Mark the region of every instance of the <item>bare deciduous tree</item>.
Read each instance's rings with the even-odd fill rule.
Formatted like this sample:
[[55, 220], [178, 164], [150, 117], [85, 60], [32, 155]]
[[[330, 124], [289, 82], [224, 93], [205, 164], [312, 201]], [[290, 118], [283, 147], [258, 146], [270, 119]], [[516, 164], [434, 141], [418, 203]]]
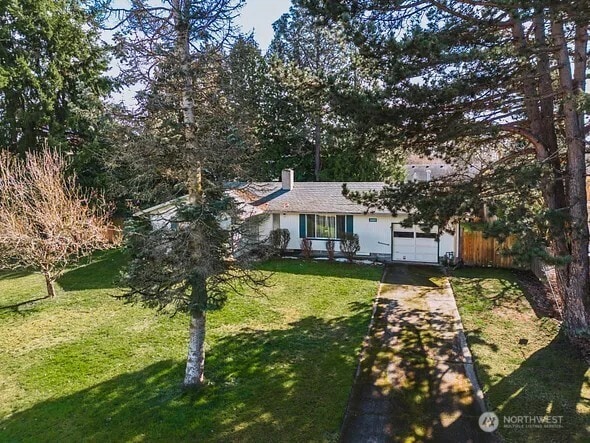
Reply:
[[28, 153], [24, 159], [18, 157], [6, 151], [0, 151], [0, 268], [17, 269], [29, 269], [41, 272], [45, 278], [48, 296], [53, 298], [55, 294], [54, 282], [67, 266], [98, 249], [110, 247], [107, 237], [108, 213], [104, 200], [100, 196], [85, 193], [77, 186], [75, 175], [68, 175], [66, 171], [68, 164], [64, 157], [52, 151], [47, 150], [37, 153]]

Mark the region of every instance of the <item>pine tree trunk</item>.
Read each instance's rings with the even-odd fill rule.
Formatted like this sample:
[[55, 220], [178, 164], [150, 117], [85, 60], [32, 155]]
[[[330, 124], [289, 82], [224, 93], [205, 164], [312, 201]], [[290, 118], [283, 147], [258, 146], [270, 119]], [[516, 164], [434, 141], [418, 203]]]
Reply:
[[[182, 79], [181, 88], [181, 102], [184, 126], [185, 146], [188, 153], [195, 153], [197, 150], [195, 132], [196, 119], [195, 118], [195, 104], [193, 98], [194, 89], [191, 74], [191, 63], [189, 27], [190, 13], [190, 1], [173, 0], [173, 8], [175, 16], [175, 27], [177, 35], [176, 50], [178, 57], [178, 61]], [[190, 203], [194, 204], [201, 201], [202, 197], [202, 177], [201, 162], [196, 162], [191, 176], [187, 177], [188, 183], [189, 199]]]
[[[173, 0], [173, 5], [176, 35], [176, 48], [182, 80], [180, 94], [184, 126], [185, 148], [189, 154], [197, 151], [195, 132], [195, 124], [196, 126], [193, 82], [191, 76], [191, 63], [189, 27], [190, 13], [190, 0]], [[202, 384], [204, 377], [205, 352], [204, 348], [206, 329], [206, 312], [200, 308], [193, 307], [191, 312], [187, 361], [184, 383], [185, 387], [193, 387]], [[203, 201], [202, 181], [202, 167], [200, 162], [196, 162], [191, 176], [187, 178], [190, 204], [197, 204]], [[201, 275], [194, 275], [192, 283], [192, 303], [198, 307], [206, 306], [207, 296], [206, 281]]]
[[[540, 48], [536, 70], [531, 69], [530, 78], [523, 81], [525, 108], [530, 125], [529, 139], [536, 149], [538, 162], [552, 165], [552, 174], [543, 179], [542, 188], [543, 197], [547, 208], [553, 211], [568, 211], [570, 218], [569, 224], [553, 224], [550, 228], [550, 240], [552, 252], [558, 256], [571, 256], [571, 263], [557, 268], [559, 291], [564, 303], [564, 324], [572, 340], [581, 330], [588, 329], [590, 318], [589, 295], [588, 228], [585, 183], [584, 130], [580, 123], [583, 119], [577, 109], [575, 85], [582, 90], [584, 82], [576, 79], [585, 78], [587, 30], [577, 32], [577, 39], [586, 39], [575, 43], [580, 60], [575, 61], [576, 73], [572, 79], [570, 60], [562, 23], [554, 17], [551, 23], [551, 41], [549, 46], [545, 30], [546, 16], [544, 10], [539, 10], [534, 18], [536, 47]], [[555, 128], [554, 99], [557, 95], [562, 97], [567, 149], [567, 175], [563, 176]], [[514, 16], [512, 30], [516, 49], [525, 55], [529, 49], [521, 21]], [[549, 55], [552, 49], [557, 57], [560, 91], [554, 91]]]
[[204, 348], [206, 329], [206, 313], [200, 310], [196, 310], [191, 313], [189, 331], [189, 339], [187, 361], [184, 382], [185, 387], [195, 387], [201, 385], [204, 379], [205, 352]]
[[568, 198], [570, 221], [570, 249], [571, 261], [568, 266], [568, 273], [565, 291], [565, 304], [564, 321], [569, 337], [575, 339], [580, 336], [582, 331], [590, 331], [589, 270], [590, 265], [588, 255], [589, 236], [586, 185], [585, 148], [585, 137], [584, 130], [580, 123], [581, 119], [578, 111], [577, 92], [574, 88], [574, 81], [563, 24], [559, 18], [554, 17], [551, 26], [552, 37], [557, 50], [559, 79], [563, 101], [563, 109], [565, 128], [565, 140], [567, 148]]
[[49, 298], [53, 299], [55, 296], [55, 291], [53, 278], [49, 272], [44, 273], [44, 274], [46, 285], [47, 293], [49, 297]]

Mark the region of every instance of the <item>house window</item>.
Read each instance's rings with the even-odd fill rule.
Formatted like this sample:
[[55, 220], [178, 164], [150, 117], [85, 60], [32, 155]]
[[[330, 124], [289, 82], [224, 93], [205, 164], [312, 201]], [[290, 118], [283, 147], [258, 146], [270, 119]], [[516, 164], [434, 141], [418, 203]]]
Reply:
[[340, 215], [336, 216], [337, 233], [337, 237], [339, 238], [343, 236], [343, 234], [347, 232], [346, 229], [346, 216]]
[[353, 232], [353, 224], [352, 215], [344, 216], [346, 215], [300, 214], [300, 237], [315, 238], [339, 238], [346, 232]]
[[316, 216], [312, 214], [309, 214], [306, 216], [307, 220], [307, 226], [306, 237], [316, 237], [316, 231], [315, 226]]
[[435, 233], [417, 232], [416, 233], [416, 238], [424, 238], [437, 239], [437, 234]]
[[316, 215], [316, 237], [323, 238], [336, 238], [336, 216]]

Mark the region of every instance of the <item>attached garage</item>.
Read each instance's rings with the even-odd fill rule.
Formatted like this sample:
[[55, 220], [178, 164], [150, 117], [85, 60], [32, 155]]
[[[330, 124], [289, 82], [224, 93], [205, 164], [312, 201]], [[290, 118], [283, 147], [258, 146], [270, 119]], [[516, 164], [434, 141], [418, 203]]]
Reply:
[[[385, 207], [367, 207], [347, 198], [343, 193], [344, 184], [349, 191], [361, 194], [380, 192], [387, 184], [383, 182], [295, 182], [293, 170], [283, 170], [282, 181], [232, 184], [226, 192], [239, 204], [245, 218], [257, 217], [259, 239], [266, 241], [273, 230], [281, 229], [289, 232], [289, 240], [285, 250], [296, 252], [302, 251], [304, 239], [309, 241], [312, 251], [325, 256], [329, 247], [335, 247], [335, 252], [340, 253], [340, 238], [345, 234], [358, 234], [360, 244], [359, 257], [369, 257], [374, 259], [436, 264], [441, 256], [449, 255], [456, 256], [459, 249], [459, 232], [457, 226], [452, 233], [449, 225], [437, 239], [438, 230], [435, 226], [430, 233], [424, 232], [419, 226], [405, 227], [401, 224], [406, 217], [402, 212], [394, 215]], [[187, 202], [187, 196], [143, 211], [137, 215], [149, 215], [155, 229], [168, 227], [179, 205]], [[412, 167], [412, 175], [416, 169]], [[427, 165], [424, 170], [430, 169]]]
[[392, 260], [397, 261], [403, 261], [433, 263], [438, 263], [439, 255], [439, 243], [436, 233], [437, 230], [435, 226], [431, 232], [425, 232], [418, 226], [404, 227], [397, 223], [393, 223], [391, 228]]

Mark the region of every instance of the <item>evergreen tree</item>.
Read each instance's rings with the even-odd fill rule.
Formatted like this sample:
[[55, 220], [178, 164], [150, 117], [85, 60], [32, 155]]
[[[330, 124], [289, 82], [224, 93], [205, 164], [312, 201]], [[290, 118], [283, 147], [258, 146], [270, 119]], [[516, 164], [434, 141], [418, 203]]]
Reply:
[[[586, 177], [584, 155], [587, 139], [585, 110], [589, 7], [586, 1], [552, 2], [543, 0], [491, 2], [421, 0], [417, 2], [302, 0], [314, 12], [339, 22], [358, 46], [371, 75], [380, 86], [378, 93], [371, 95], [354, 93], [338, 97], [341, 111], [375, 127], [389, 128], [390, 139], [409, 145], [421, 154], [439, 156], [453, 162], [469, 162], [475, 151], [504, 141], [510, 147], [505, 156], [495, 163], [491, 161], [473, 178], [464, 177], [445, 189], [454, 203], [443, 209], [445, 219], [469, 217], [474, 210], [473, 204], [488, 203], [492, 208], [504, 206], [516, 183], [541, 196], [542, 206], [535, 211], [525, 198], [497, 213], [504, 228], [522, 225], [522, 209], [537, 221], [529, 220], [529, 233], [534, 223], [545, 227], [536, 241], [546, 239], [555, 260], [560, 261], [558, 280], [565, 303], [564, 324], [571, 339], [575, 342], [589, 332], [590, 304], [588, 264], [588, 220], [585, 184]], [[381, 199], [373, 196], [374, 202], [394, 209], [411, 204], [420, 193], [412, 189], [434, 187], [432, 183], [404, 187], [407, 192], [387, 190]], [[412, 220], [432, 225], [432, 211], [421, 210]], [[465, 184], [485, 181], [495, 190], [478, 198], [472, 194], [481, 191], [481, 186]], [[441, 192], [432, 190], [438, 195], [430, 204], [444, 204]], [[526, 165], [531, 173], [518, 176]], [[363, 109], [370, 112], [358, 113], [354, 109]], [[530, 183], [520, 183], [524, 176]]]
[[301, 7], [292, 7], [289, 12], [281, 17], [274, 25], [275, 34], [267, 55], [269, 65], [265, 92], [264, 113], [261, 142], [265, 162], [276, 177], [285, 166], [294, 167], [300, 180], [380, 180], [394, 174], [400, 155], [395, 158], [389, 154], [388, 159], [382, 155], [382, 144], [376, 142], [379, 138], [372, 129], [354, 120], [335, 113], [329, 98], [331, 90], [352, 89], [370, 86], [370, 82], [365, 82], [361, 72], [355, 65], [357, 51], [344, 37], [341, 26], [326, 26]]
[[[231, 83], [245, 80], [237, 74], [232, 78], [225, 69], [233, 62], [225, 56], [224, 46], [233, 36], [232, 20], [242, 2], [231, 0], [167, 0], [157, 7], [147, 1], [134, 1], [129, 10], [110, 10], [120, 15], [121, 21], [116, 40], [126, 66], [124, 73], [128, 81], [142, 82], [144, 88], [138, 97], [140, 107], [127, 115], [120, 115], [125, 124], [118, 135], [123, 154], [120, 164], [137, 175], [136, 189], [144, 202], [154, 198], [154, 189], [142, 187], [151, 183], [161, 187], [155, 190], [158, 195], [188, 192], [188, 203], [178, 205], [174, 222], [178, 229], [153, 230], [143, 219], [129, 226], [127, 238], [131, 260], [123, 280], [130, 288], [125, 298], [164, 310], [179, 310], [190, 314], [189, 342], [185, 380], [186, 387], [203, 383], [205, 354], [206, 311], [220, 308], [230, 292], [239, 291], [248, 285], [254, 287], [265, 280], [246, 268], [251, 258], [247, 252], [230, 254], [235, 235], [245, 238], [239, 207], [224, 194], [223, 182], [242, 177], [241, 161], [247, 154], [247, 116], [242, 120], [236, 119], [237, 111], [232, 104], [238, 99], [239, 85]], [[226, 220], [228, 225], [221, 229], [220, 220]]]
[[100, 126], [98, 122], [103, 114], [102, 101], [112, 89], [112, 83], [104, 76], [108, 66], [107, 50], [101, 42], [96, 19], [79, 0], [6, 0], [0, 2], [0, 113], [0, 146], [21, 154], [29, 150], [39, 149], [45, 145], [77, 153], [83, 150], [90, 152], [100, 141]]

